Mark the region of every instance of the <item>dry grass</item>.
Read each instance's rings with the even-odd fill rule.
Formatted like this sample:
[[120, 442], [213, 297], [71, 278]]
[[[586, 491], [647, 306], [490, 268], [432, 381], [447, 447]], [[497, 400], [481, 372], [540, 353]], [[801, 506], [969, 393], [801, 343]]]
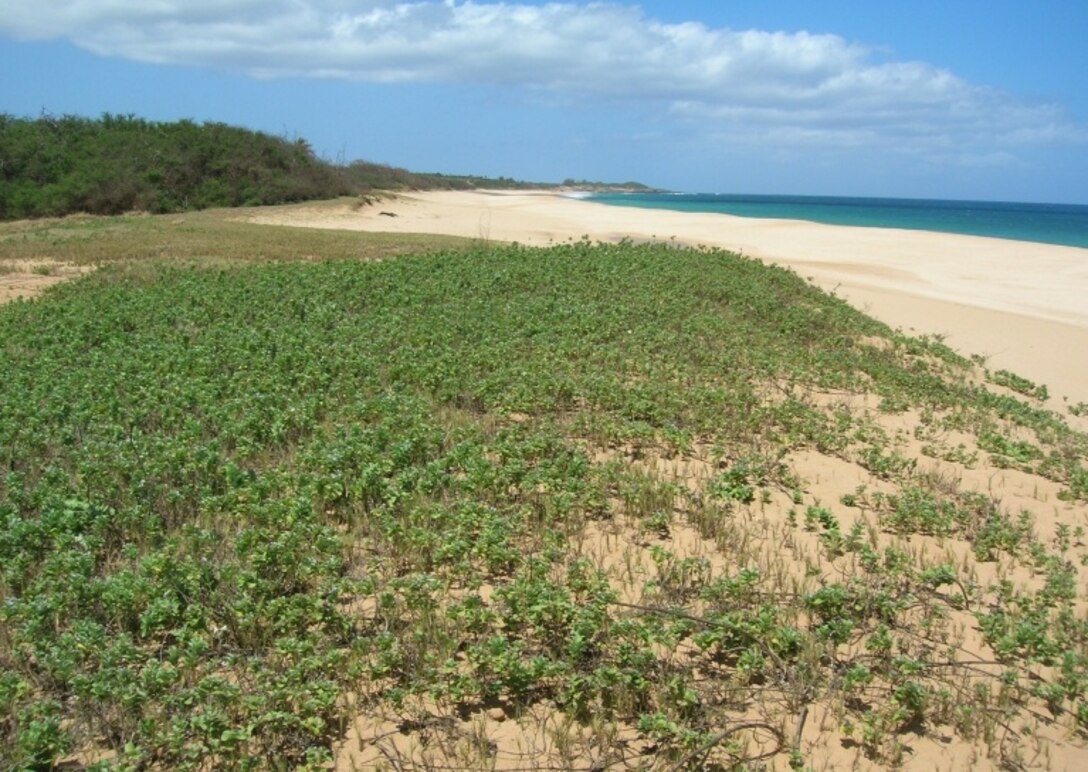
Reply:
[[[271, 228], [246, 222], [242, 218], [258, 209], [231, 209], [158, 216], [135, 214], [112, 217], [76, 216], [0, 223], [0, 277], [29, 275], [42, 277], [73, 276], [86, 269], [110, 265], [132, 266], [149, 261], [174, 260], [185, 263], [228, 264], [274, 261], [358, 259], [377, 260], [404, 255], [468, 249], [474, 240], [448, 236], [406, 235], [329, 231], [287, 227]], [[306, 204], [308, 208], [341, 207], [344, 200]], [[35, 281], [35, 286], [45, 287], [57, 281]]]

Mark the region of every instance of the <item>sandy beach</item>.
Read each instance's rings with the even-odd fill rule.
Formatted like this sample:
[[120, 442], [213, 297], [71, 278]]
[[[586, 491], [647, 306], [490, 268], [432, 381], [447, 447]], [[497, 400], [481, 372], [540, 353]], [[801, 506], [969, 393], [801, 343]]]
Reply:
[[438, 191], [398, 195], [361, 208], [350, 205], [306, 205], [252, 215], [251, 221], [284, 225], [369, 231], [445, 234], [542, 246], [586, 237], [592, 240], [656, 240], [724, 248], [790, 268], [891, 326], [912, 334], [942, 335], [948, 344], [966, 354], [982, 354], [990, 369], [1008, 369], [1049, 387], [1052, 407], [1088, 400], [1088, 249], [1007, 240], [906, 230], [836, 226], [799, 221], [744, 218], [718, 214], [688, 213], [606, 205], [545, 191]]

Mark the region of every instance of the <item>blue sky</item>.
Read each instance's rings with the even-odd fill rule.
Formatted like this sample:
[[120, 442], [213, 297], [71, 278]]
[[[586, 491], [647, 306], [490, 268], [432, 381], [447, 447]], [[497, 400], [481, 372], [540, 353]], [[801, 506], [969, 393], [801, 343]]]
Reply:
[[329, 160], [366, 159], [425, 171], [502, 175], [548, 182], [574, 178], [639, 181], [685, 191], [935, 197], [1088, 203], [1088, 45], [1088, 4], [1080, 0], [827, 0], [750, 0], [567, 2], [464, 0], [50, 0], [0, 0], [0, 111], [15, 115], [130, 113], [157, 120], [222, 121], [308, 141]]

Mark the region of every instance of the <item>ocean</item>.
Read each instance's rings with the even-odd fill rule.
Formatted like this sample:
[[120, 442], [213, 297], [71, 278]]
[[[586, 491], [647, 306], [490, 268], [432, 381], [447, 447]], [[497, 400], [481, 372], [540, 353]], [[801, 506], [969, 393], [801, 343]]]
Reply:
[[837, 225], [913, 229], [1002, 238], [1088, 248], [1088, 206], [1079, 205], [910, 199], [806, 196], [653, 193], [609, 193], [587, 196], [589, 200], [615, 205], [697, 212], [723, 213], [748, 217], [804, 220]]

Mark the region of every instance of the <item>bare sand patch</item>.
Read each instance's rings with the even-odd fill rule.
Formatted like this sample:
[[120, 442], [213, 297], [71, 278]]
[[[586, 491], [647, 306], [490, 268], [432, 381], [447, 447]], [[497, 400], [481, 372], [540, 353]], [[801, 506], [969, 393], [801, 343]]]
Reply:
[[45, 260], [25, 261], [0, 261], [0, 304], [20, 298], [29, 299], [41, 294], [46, 288], [86, 273], [91, 268], [57, 263]]

